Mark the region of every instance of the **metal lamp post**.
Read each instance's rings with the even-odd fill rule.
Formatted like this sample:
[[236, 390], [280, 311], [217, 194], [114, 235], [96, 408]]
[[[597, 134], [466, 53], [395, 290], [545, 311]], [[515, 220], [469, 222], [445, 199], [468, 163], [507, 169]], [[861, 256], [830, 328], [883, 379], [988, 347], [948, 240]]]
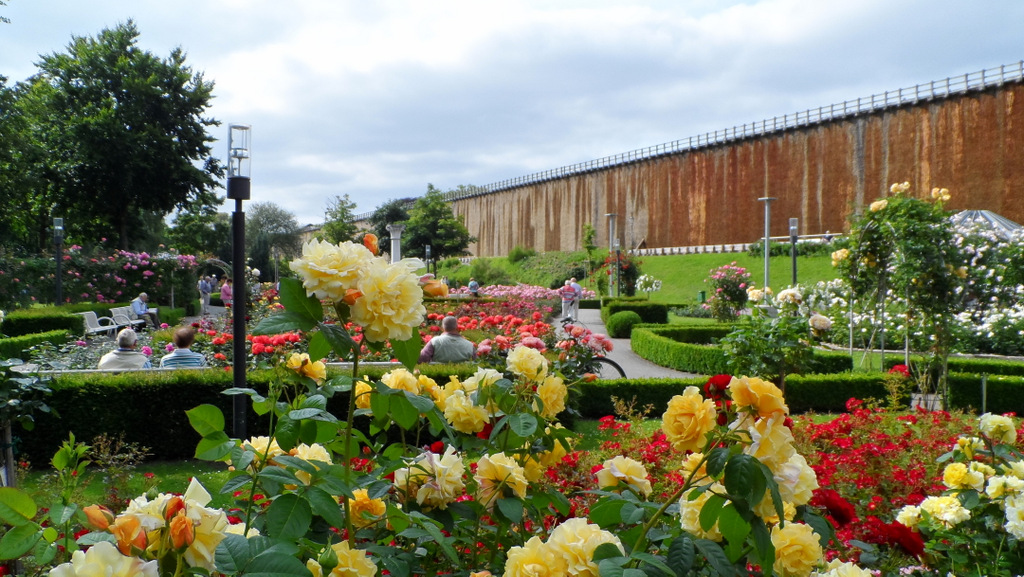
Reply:
[[616, 258], [616, 297], [621, 296], [621, 265], [620, 261], [621, 257], [620, 247], [620, 243], [617, 238], [614, 243], [614, 246]]
[[62, 284], [62, 273], [63, 247], [64, 233], [63, 218], [55, 217], [53, 220], [53, 227], [55, 247], [56, 274], [55, 283], [55, 304], [59, 306], [63, 303]]
[[770, 238], [770, 203], [777, 198], [774, 197], [762, 197], [757, 200], [765, 202], [764, 233], [763, 243], [764, 251], [764, 288], [770, 287], [769, 278]]
[[[235, 284], [232, 296], [233, 318], [233, 383], [235, 388], [246, 388], [247, 349], [246, 344], [246, 298], [248, 294], [246, 283], [245, 256], [245, 217], [242, 202], [251, 198], [250, 164], [251, 126], [231, 124], [229, 128], [228, 148], [227, 197], [235, 200], [235, 209], [232, 216], [233, 249], [232, 254], [232, 274]], [[233, 398], [233, 433], [236, 438], [246, 438], [246, 429], [247, 395], [237, 393]]]
[[789, 228], [791, 244], [792, 272], [792, 285], [797, 286], [797, 252], [798, 230], [798, 218], [789, 218]]
[[279, 253], [278, 249], [275, 245], [272, 249], [272, 254], [274, 261], [274, 267], [275, 275], [274, 273], [275, 283], [275, 288], [277, 288], [279, 284], [279, 262], [278, 264], [279, 257]]
[[[606, 213], [605, 216], [609, 218], [609, 255], [615, 250], [616, 239], [615, 230], [615, 219], [618, 213]], [[613, 296], [613, 287], [609, 285], [609, 296]], [[617, 269], [619, 264], [616, 260]]]
[[430, 265], [431, 257], [431, 245], [425, 245], [425, 258], [426, 272], [429, 274], [431, 271]]

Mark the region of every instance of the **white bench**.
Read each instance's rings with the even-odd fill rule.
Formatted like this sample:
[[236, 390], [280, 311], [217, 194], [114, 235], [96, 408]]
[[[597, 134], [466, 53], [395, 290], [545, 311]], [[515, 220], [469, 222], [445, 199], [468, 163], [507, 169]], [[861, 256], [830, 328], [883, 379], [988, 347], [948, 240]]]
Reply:
[[119, 327], [129, 327], [137, 330], [146, 327], [146, 320], [138, 319], [130, 307], [115, 307], [117, 308], [110, 308], [114, 322], [118, 324]]
[[111, 337], [120, 327], [115, 320], [109, 317], [98, 317], [94, 311], [85, 311], [87, 312], [75, 313], [84, 317], [85, 323], [85, 335], [90, 336], [98, 334], [106, 334]]

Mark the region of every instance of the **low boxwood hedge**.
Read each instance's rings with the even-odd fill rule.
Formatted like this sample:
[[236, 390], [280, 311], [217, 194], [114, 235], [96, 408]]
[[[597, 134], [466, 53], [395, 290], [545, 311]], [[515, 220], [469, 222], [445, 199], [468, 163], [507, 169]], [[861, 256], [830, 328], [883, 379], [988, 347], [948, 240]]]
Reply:
[[616, 299], [607, 303], [603, 312], [603, 316], [606, 320], [616, 313], [627, 311], [631, 311], [637, 313], [641, 318], [643, 323], [668, 324], [668, 306], [663, 303], [657, 303], [643, 300], [639, 301], [630, 300], [628, 301]]
[[81, 335], [84, 331], [84, 318], [80, 315], [65, 311], [55, 307], [34, 309], [25, 309], [13, 311], [7, 314], [2, 325], [3, 334], [9, 337], [17, 337], [59, 330]]
[[67, 330], [54, 330], [44, 332], [14, 337], [4, 338], [0, 338], [0, 358], [6, 359], [13, 358], [19, 358], [23, 360], [28, 360], [28, 356], [25, 352], [32, 346], [45, 342], [50, 342], [56, 346], [60, 346], [66, 343], [70, 340], [71, 336]]

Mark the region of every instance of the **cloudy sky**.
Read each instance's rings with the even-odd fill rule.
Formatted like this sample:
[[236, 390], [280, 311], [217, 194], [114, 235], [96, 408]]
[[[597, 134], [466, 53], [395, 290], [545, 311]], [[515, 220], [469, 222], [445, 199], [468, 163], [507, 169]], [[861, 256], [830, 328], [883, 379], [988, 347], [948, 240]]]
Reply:
[[[91, 36], [132, 18], [140, 31], [140, 46], [163, 58], [177, 45], [187, 51], [187, 63], [216, 83], [210, 115], [224, 123], [215, 137], [225, 140], [228, 122], [253, 125], [253, 201], [273, 201], [295, 214], [301, 224], [322, 222], [327, 199], [348, 193], [359, 212], [371, 211], [387, 200], [422, 195], [429, 182], [445, 191], [461, 184], [481, 185], [667, 142], [723, 128], [1024, 60], [1020, 23], [1024, 22], [1024, 0], [877, 0], [457, 1], [291, 0], [7, 0], [0, 13], [12, 22], [0, 25], [0, 73], [12, 83], [33, 75], [40, 55], [64, 51], [73, 36]], [[216, 152], [223, 159], [226, 144], [220, 142]]]

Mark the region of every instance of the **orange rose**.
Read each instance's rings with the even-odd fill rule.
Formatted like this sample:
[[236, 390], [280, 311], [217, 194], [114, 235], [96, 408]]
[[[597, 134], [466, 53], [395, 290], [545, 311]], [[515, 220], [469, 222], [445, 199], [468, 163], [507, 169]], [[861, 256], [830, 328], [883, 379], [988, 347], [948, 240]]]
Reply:
[[734, 376], [728, 387], [733, 403], [740, 409], [751, 407], [761, 417], [766, 418], [776, 414], [781, 414], [785, 415], [789, 413], [788, 408], [784, 401], [781, 390], [771, 382], [753, 377], [734, 378]]
[[139, 521], [135, 516], [128, 515], [117, 518], [110, 526], [109, 529], [116, 539], [118, 548], [122, 554], [129, 556], [133, 555], [133, 551], [140, 552], [146, 549], [148, 542], [146, 532], [143, 530]]
[[423, 285], [423, 289], [424, 293], [431, 296], [443, 298], [448, 296], [448, 286], [436, 279], [429, 281]]
[[83, 508], [85, 514], [89, 525], [98, 530], [106, 530], [114, 520], [114, 516], [111, 510], [101, 505], [91, 505]]
[[368, 249], [375, 256], [379, 254], [379, 250], [378, 237], [371, 233], [366, 233], [363, 238], [363, 243], [364, 247]]
[[172, 544], [175, 549], [181, 549], [191, 545], [195, 539], [195, 531], [193, 521], [186, 516], [184, 509], [180, 509], [170, 523], [170, 533]]
[[184, 510], [185, 506], [184, 500], [178, 496], [172, 496], [167, 502], [163, 513], [165, 520], [170, 520], [176, 516], [180, 511]]

